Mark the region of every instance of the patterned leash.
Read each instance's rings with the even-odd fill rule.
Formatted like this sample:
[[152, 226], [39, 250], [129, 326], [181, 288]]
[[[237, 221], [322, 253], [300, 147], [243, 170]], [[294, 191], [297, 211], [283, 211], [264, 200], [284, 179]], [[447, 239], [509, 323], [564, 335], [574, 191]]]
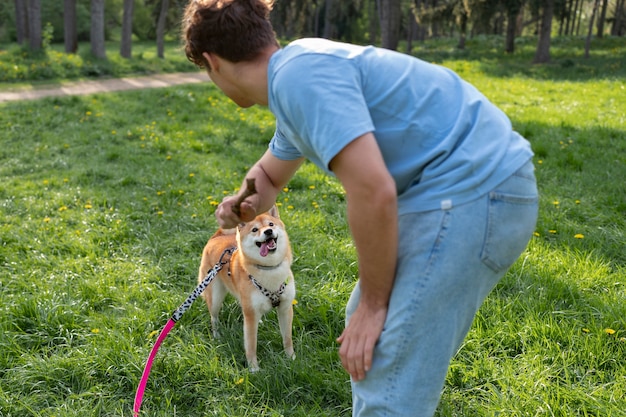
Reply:
[[225, 264], [229, 263], [230, 257], [226, 259], [226, 255], [231, 255], [237, 248], [233, 247], [225, 250], [222, 254], [217, 264], [211, 269], [203, 280], [193, 291], [188, 297], [174, 312], [160, 333], [150, 353], [144, 368], [141, 379], [136, 392], [134, 403], [134, 417], [138, 417], [146, 386], [151, 369], [153, 361], [161, 344], [175, 324], [190, 307], [212, 281]]
[[[163, 341], [176, 323], [212, 281], [223, 267], [226, 264], [230, 261], [230, 257], [237, 248], [233, 247], [225, 250], [221, 255], [219, 260], [202, 281], [179, 307], [174, 312], [160, 333], [150, 353], [145, 365], [139, 385], [136, 392], [134, 403], [133, 413], [134, 417], [138, 417], [143, 399], [145, 389], [154, 359]], [[233, 212], [240, 216], [240, 205], [243, 200], [256, 192], [254, 179], [247, 179], [247, 188], [237, 201], [233, 207]], [[226, 255], [229, 255], [229, 259], [225, 259]]]

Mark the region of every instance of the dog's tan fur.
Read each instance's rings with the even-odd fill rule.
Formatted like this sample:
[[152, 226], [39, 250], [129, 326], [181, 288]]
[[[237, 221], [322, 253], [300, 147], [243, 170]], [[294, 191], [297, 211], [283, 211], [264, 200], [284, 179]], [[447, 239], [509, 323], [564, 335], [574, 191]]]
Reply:
[[259, 215], [252, 221], [238, 226], [236, 231], [219, 229], [209, 240], [204, 248], [199, 273], [199, 282], [205, 278], [208, 272], [218, 261], [226, 249], [236, 247], [237, 249], [230, 258], [230, 262], [224, 266], [212, 283], [206, 289], [203, 294], [211, 316], [211, 324], [213, 335], [218, 338], [218, 315], [227, 292], [233, 294], [241, 304], [244, 320], [244, 340], [246, 356], [249, 368], [254, 371], [259, 369], [256, 351], [258, 326], [261, 317], [273, 308], [269, 297], [261, 292], [250, 279], [250, 274], [264, 288], [271, 292], [277, 292], [284, 282], [286, 287], [280, 296], [280, 303], [276, 308], [285, 352], [288, 357], [294, 358], [292, 335], [293, 303], [295, 296], [295, 286], [293, 274], [291, 270], [292, 254], [289, 239], [283, 223], [279, 218], [277, 208], [273, 207], [269, 212]]

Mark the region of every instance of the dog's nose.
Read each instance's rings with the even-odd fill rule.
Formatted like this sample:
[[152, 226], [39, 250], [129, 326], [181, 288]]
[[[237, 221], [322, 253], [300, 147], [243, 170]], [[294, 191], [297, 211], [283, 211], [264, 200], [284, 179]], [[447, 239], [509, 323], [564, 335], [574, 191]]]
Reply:
[[264, 232], [265, 235], [268, 236], [272, 236], [273, 234], [273, 230], [271, 229], [266, 229]]

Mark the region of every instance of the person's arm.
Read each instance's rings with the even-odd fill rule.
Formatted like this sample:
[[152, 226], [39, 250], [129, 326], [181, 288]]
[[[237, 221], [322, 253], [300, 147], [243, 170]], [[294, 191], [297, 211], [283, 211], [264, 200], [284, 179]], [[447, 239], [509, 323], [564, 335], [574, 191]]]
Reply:
[[255, 164], [249, 171], [245, 178], [255, 180], [256, 194], [246, 198], [240, 205], [240, 210], [241, 216], [237, 216], [232, 209], [233, 205], [244, 192], [246, 188], [246, 182], [245, 179], [237, 195], [226, 197], [218, 207], [215, 214], [219, 225], [223, 228], [232, 228], [243, 221], [250, 221], [258, 214], [262, 213], [270, 209], [275, 202], [277, 196], [302, 163], [303, 159], [287, 161], [279, 159], [272, 155], [269, 149]]
[[348, 221], [357, 251], [361, 294], [358, 306], [338, 340], [341, 345], [339, 352], [343, 366], [355, 381], [365, 378], [367, 372], [371, 367], [374, 347], [382, 331], [387, 313], [390, 296], [395, 276], [398, 246], [398, 222], [397, 193], [395, 183], [386, 166], [373, 134], [369, 133], [358, 138], [345, 147], [331, 162], [330, 167], [342, 184], [346, 192]]

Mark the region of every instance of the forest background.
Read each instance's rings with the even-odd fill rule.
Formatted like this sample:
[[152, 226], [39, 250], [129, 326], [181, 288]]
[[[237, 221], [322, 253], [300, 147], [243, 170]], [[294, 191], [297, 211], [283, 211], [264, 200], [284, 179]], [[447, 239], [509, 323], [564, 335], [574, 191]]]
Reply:
[[[585, 55], [588, 56], [592, 37], [623, 36], [626, 32], [626, 0], [341, 0], [277, 0], [271, 18], [278, 37], [284, 39], [313, 36], [329, 38], [363, 44], [377, 44], [390, 49], [403, 49], [410, 53], [415, 42], [444, 37], [458, 37], [458, 48], [463, 50], [467, 38], [482, 35], [501, 35], [506, 53], [514, 53], [516, 39], [522, 36], [537, 36], [537, 47], [533, 62], [542, 63], [550, 61], [550, 41], [553, 36], [586, 36]], [[0, 45], [16, 43], [30, 52], [45, 50], [52, 43], [63, 43], [67, 54], [77, 53], [79, 42], [89, 42], [91, 51], [85, 52], [99, 59], [107, 59], [106, 42], [114, 40], [120, 42], [119, 55], [124, 58], [131, 58], [133, 41], [156, 41], [157, 56], [164, 58], [164, 42], [178, 38], [181, 14], [186, 0], [67, 0], [61, 1], [15, 0], [0, 2]]]

